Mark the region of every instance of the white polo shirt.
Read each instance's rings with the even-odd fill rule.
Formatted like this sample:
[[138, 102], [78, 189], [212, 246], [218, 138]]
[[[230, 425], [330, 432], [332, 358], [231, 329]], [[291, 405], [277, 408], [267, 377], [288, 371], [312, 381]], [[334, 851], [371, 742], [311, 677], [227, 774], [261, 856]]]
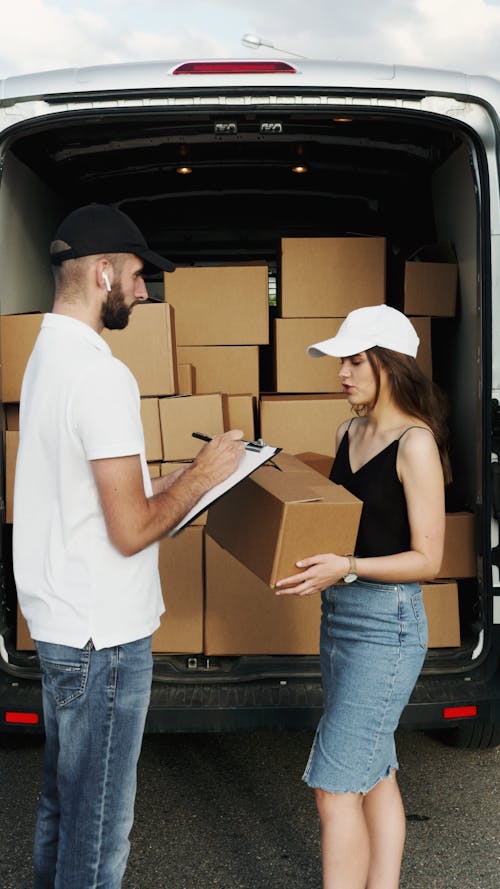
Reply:
[[140, 454], [146, 496], [153, 494], [145, 457], [144, 435], [140, 415], [140, 398], [136, 381], [127, 367], [112, 355], [108, 345], [91, 327], [75, 319], [57, 314], [47, 314], [26, 369], [22, 388], [20, 410], [20, 441], [15, 476], [13, 543], [14, 570], [20, 606], [34, 639], [81, 648], [91, 639], [97, 649], [134, 641], [152, 634], [164, 609], [158, 571], [158, 543], [126, 558], [110, 543], [90, 460]]

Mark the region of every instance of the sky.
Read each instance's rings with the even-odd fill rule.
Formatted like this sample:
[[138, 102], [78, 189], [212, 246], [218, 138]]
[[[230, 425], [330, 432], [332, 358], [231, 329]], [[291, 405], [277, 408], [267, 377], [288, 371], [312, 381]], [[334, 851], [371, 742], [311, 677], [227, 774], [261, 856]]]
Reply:
[[[287, 58], [284, 50], [311, 58], [426, 66], [500, 77], [500, 0], [348, 0], [300, 0], [209, 0], [192, 0], [188, 4], [175, 0], [17, 0], [1, 0], [0, 78], [44, 70], [129, 61], [223, 58]], [[241, 37], [249, 33], [272, 43], [274, 48], [246, 48]]]

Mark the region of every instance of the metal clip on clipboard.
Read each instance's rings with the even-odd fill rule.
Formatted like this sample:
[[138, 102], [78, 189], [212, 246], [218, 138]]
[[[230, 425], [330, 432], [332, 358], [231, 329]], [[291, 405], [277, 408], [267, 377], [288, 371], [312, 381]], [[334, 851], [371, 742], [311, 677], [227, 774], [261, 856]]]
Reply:
[[[256, 440], [245, 444], [245, 449], [249, 451], [260, 452], [266, 445], [262, 438]], [[266, 462], [272, 466], [279, 471], [282, 471], [281, 467], [275, 463], [273, 459], [269, 458]]]
[[[245, 450], [255, 452], [261, 452], [266, 445], [262, 438], [261, 438], [245, 443]], [[210, 441], [212, 437], [205, 434], [197, 432], [193, 432], [192, 437], [205, 441]], [[282, 471], [281, 467], [276, 464], [270, 457], [266, 462], [268, 463], [278, 470]]]
[[260, 438], [256, 440], [245, 443], [245, 449], [251, 451], [260, 452], [265, 445], [264, 440]]

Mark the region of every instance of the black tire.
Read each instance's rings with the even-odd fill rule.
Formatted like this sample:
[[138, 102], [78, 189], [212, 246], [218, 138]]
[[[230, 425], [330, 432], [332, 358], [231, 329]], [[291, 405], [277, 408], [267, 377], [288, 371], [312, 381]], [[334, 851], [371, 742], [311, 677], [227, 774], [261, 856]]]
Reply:
[[500, 745], [500, 725], [482, 720], [474, 720], [451, 728], [437, 730], [431, 733], [436, 739], [449, 746], [464, 749], [493, 749]]

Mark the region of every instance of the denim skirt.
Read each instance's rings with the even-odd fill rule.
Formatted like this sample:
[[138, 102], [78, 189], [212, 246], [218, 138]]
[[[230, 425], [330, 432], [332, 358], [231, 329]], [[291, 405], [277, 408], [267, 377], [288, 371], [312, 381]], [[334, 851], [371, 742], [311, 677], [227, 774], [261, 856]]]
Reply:
[[366, 794], [381, 780], [398, 768], [394, 736], [402, 712], [409, 699], [423, 664], [427, 645], [427, 623], [420, 584], [416, 583], [389, 584], [372, 581], [358, 580], [351, 584], [332, 586], [323, 591], [320, 647], [324, 705], [324, 711], [318, 726], [303, 779], [311, 787], [339, 793], [352, 792]]

